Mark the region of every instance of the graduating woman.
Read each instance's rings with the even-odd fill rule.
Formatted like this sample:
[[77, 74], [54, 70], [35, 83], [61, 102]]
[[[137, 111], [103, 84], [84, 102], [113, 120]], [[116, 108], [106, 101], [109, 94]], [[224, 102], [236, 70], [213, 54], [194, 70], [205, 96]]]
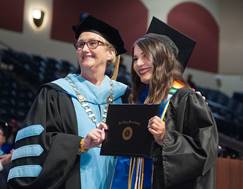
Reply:
[[111, 79], [104, 74], [108, 63], [115, 63], [115, 72], [112, 78], [116, 78], [119, 59], [119, 55], [125, 52], [124, 45], [119, 33], [115, 28], [92, 16], [82, 14], [79, 24], [72, 27], [75, 35], [76, 40], [75, 45], [77, 57], [81, 70], [80, 74], [70, 74], [65, 77], [42, 86], [32, 106], [22, 127], [17, 133], [12, 160], [13, 164], [8, 176], [8, 182], [9, 188], [16, 189], [105, 189], [109, 188], [114, 171], [115, 163], [114, 157], [104, 156], [100, 156], [100, 150], [99, 146], [104, 139], [106, 125], [102, 124], [106, 118], [107, 108], [110, 103], [122, 103], [123, 98], [127, 93], [127, 86]]
[[191, 90], [183, 78], [182, 74], [194, 46], [195, 45], [193, 41], [154, 17], [147, 33], [136, 41], [133, 46], [132, 77], [133, 82], [132, 91], [130, 98], [131, 103], [160, 104], [161, 112], [161, 117], [155, 116], [148, 121], [148, 131], [153, 135], [154, 143], [152, 158], [131, 158], [119, 157], [113, 183], [112, 188], [116, 188], [141, 189], [203, 189], [215, 189], [215, 167], [217, 155], [218, 139], [216, 124], [211, 112], [202, 96]]

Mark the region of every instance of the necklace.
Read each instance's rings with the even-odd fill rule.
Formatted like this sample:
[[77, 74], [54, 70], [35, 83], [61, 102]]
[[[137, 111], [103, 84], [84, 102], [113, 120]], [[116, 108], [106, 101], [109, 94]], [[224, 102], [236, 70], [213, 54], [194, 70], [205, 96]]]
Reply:
[[[97, 124], [97, 119], [93, 111], [90, 107], [88, 103], [86, 102], [86, 98], [80, 93], [77, 87], [73, 81], [70, 76], [65, 77], [65, 78], [68, 82], [74, 91], [80, 104], [87, 114], [89, 118], [96, 126], [96, 128], [99, 124], [98, 122]], [[110, 93], [106, 100], [107, 104], [106, 104], [102, 114], [102, 122], [104, 122], [106, 121], [108, 106], [112, 103], [114, 98], [113, 95], [113, 84], [111, 79], [110, 82], [110, 88], [109, 93]]]

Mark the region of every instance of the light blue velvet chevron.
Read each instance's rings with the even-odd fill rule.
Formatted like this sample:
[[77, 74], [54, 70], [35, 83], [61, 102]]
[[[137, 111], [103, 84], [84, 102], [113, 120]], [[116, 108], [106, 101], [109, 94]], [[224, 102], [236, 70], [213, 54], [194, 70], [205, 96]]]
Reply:
[[40, 173], [42, 169], [43, 168], [39, 165], [26, 165], [22, 166], [19, 166], [11, 168], [9, 172], [8, 179], [9, 180], [14, 178], [25, 177], [35, 177], [39, 176]]
[[37, 136], [41, 134], [44, 130], [43, 126], [39, 124], [34, 124], [36, 125], [31, 125], [22, 129], [19, 130], [16, 136], [15, 142], [16, 142], [20, 140], [28, 137]]
[[40, 144], [35, 144], [33, 145], [28, 145], [20, 147], [14, 150], [13, 154], [12, 155], [12, 160], [14, 160], [25, 157], [29, 157], [34, 156], [32, 157], [39, 156], [40, 156], [44, 150], [43, 149]]

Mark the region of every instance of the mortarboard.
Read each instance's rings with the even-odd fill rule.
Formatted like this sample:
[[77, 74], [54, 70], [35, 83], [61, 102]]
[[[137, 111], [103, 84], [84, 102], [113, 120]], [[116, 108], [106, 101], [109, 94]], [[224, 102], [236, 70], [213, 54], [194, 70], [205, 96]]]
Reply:
[[86, 13], [83, 13], [83, 11], [80, 15], [80, 23], [76, 25], [72, 26], [75, 36], [76, 40], [82, 32], [89, 31], [93, 31], [98, 33], [104, 37], [107, 41], [113, 45], [117, 52], [117, 56], [126, 52], [126, 50], [124, 47], [124, 43], [117, 29], [102, 21]]
[[178, 57], [177, 58], [179, 61], [183, 66], [185, 68], [188, 62], [196, 43], [196, 42], [191, 39], [180, 32], [176, 30], [162, 21], [155, 17], [153, 17], [151, 22], [147, 31], [147, 33], [154, 33], [168, 36], [175, 44], [177, 47], [179, 51]]

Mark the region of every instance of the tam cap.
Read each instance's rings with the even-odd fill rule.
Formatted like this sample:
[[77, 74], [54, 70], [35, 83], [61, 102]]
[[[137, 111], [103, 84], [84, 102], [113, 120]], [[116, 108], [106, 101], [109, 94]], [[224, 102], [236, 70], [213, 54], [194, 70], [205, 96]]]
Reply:
[[80, 15], [80, 23], [76, 25], [72, 26], [75, 36], [76, 39], [78, 39], [81, 33], [86, 31], [95, 32], [96, 32], [106, 39], [109, 43], [113, 45], [116, 50], [117, 54], [115, 55], [119, 55], [122, 54], [126, 52], [126, 50], [124, 47], [124, 43], [118, 30], [112, 26], [88, 14], [82, 12]]

